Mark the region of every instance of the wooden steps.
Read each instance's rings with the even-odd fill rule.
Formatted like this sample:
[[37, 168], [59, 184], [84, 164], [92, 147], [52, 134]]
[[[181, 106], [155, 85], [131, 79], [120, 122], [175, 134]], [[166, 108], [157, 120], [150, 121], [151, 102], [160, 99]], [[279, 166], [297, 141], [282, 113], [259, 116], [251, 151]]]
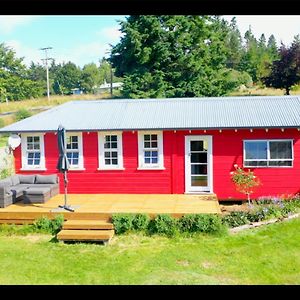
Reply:
[[105, 230], [109, 229], [113, 229], [113, 224], [111, 223], [109, 223], [103, 220], [66, 220], [63, 225], [63, 229], [82, 229], [92, 230], [101, 229]]
[[110, 241], [114, 234], [114, 230], [66, 230], [62, 229], [57, 235], [57, 239], [60, 241], [78, 241], [76, 242], [83, 241], [100, 241], [105, 243]]
[[89, 220], [83, 219], [85, 220], [68, 220], [64, 222], [62, 229], [57, 235], [57, 239], [60, 241], [67, 241], [88, 242], [88, 241], [108, 243], [114, 235], [114, 230], [113, 224], [108, 222], [105, 220]]

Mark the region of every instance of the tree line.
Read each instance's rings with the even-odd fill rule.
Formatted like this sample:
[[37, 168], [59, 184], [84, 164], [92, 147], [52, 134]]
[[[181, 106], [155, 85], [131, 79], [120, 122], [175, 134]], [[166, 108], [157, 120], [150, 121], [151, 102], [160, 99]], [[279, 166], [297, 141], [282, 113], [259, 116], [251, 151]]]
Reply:
[[292, 85], [299, 83], [300, 77], [300, 49], [299, 37], [296, 36], [290, 48], [282, 44], [278, 48], [274, 34], [267, 38], [263, 33], [257, 41], [250, 27], [242, 37], [234, 17], [229, 23], [219, 16], [190, 16], [148, 15], [146, 16], [130, 16], [124, 21], [120, 22], [123, 35], [119, 43], [112, 48], [110, 60], [115, 68], [116, 75], [124, 78], [123, 92], [124, 96], [129, 98], [162, 97], [179, 97], [220, 96], [225, 95], [242, 85], [249, 87], [253, 85], [266, 86], [285, 89], [287, 95]]
[[[42, 64], [32, 62], [28, 68], [23, 62], [23, 58], [17, 58], [13, 50], [2, 43], [0, 46], [0, 102], [11, 101], [17, 101], [25, 99], [41, 97], [47, 95], [47, 81], [45, 68]], [[77, 88], [86, 93], [96, 93], [99, 86], [105, 82], [110, 83], [112, 78], [115, 81], [120, 79], [111, 76], [111, 66], [105, 57], [99, 61], [99, 67], [94, 63], [90, 63], [85, 65], [81, 68], [72, 62], [62, 63], [57, 64], [54, 59], [49, 66], [49, 73], [50, 93], [58, 95], [67, 95], [72, 94], [72, 90]]]
[[[153, 98], [219, 96], [225, 95], [241, 86], [250, 87], [254, 85], [286, 89], [284, 93], [289, 94], [291, 87], [300, 81], [300, 38], [296, 35], [290, 48], [282, 43], [279, 47], [273, 34], [267, 38], [263, 33], [257, 40], [250, 27], [242, 37], [234, 17], [229, 23], [219, 16], [173, 15], [143, 15], [141, 16], [129, 16], [124, 21], [120, 21], [122, 36], [119, 42], [111, 47], [111, 56], [107, 59], [101, 59], [99, 68], [95, 63], [86, 64], [82, 69], [72, 62], [57, 64], [53, 60], [49, 67], [50, 85], [50, 93], [61, 95], [71, 94], [73, 89], [77, 88], [86, 93], [95, 93], [101, 83], [110, 82], [112, 65], [114, 72], [113, 81], [123, 80], [122, 96], [129, 98]], [[45, 68], [42, 64], [32, 62], [30, 66], [26, 67], [22, 58], [17, 58], [14, 51], [2, 43], [0, 47], [0, 101], [10, 100], [14, 101], [46, 95], [46, 73]]]

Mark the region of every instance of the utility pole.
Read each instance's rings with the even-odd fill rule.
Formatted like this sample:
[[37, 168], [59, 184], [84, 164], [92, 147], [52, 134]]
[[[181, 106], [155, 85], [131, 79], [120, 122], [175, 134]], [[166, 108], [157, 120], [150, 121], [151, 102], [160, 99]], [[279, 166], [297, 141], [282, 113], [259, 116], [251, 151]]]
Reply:
[[110, 85], [110, 92], [112, 98], [113, 95], [113, 72], [111, 62], [110, 65], [110, 82], [111, 80]]
[[49, 78], [48, 61], [49, 60], [53, 60], [52, 58], [48, 58], [48, 54], [47, 50], [52, 49], [52, 47], [44, 47], [46, 48], [41, 48], [39, 49], [45, 51], [45, 59], [42, 59], [42, 61], [44, 61], [46, 68], [47, 84], [47, 96], [49, 102], [50, 100], [50, 95]]

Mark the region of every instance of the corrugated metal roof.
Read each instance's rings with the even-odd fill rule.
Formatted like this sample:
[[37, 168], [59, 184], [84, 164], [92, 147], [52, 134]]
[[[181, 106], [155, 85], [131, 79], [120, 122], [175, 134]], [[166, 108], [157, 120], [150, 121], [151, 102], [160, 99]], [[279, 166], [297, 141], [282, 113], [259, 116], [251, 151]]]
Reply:
[[92, 100], [72, 101], [33, 116], [0, 129], [0, 132], [39, 132], [56, 131], [60, 123], [69, 131], [120, 130], [165, 129], [212, 129], [243, 128], [300, 127], [300, 96], [248, 96], [246, 97], [227, 97], [193, 98], [151, 99]]

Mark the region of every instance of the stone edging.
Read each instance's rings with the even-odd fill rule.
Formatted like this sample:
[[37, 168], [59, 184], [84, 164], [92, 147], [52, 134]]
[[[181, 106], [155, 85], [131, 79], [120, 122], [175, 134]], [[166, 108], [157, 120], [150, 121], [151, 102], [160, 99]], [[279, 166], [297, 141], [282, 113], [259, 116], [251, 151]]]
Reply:
[[252, 222], [254, 223], [247, 224], [229, 229], [229, 232], [232, 233], [236, 233], [246, 229], [249, 229], [257, 227], [264, 225], [270, 224], [278, 222], [285, 221], [291, 219], [296, 218], [300, 216], [300, 213], [295, 213], [297, 214], [294, 214], [285, 218], [280, 218], [272, 219], [264, 221], [258, 222]]

